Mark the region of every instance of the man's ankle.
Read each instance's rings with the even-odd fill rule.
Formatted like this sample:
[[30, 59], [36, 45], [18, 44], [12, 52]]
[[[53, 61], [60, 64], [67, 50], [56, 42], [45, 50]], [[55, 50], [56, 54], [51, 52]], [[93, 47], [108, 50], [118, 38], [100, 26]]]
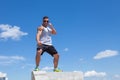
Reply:
[[55, 70], [59, 68], [54, 68], [54, 70]]
[[40, 67], [38, 66], [40, 65], [36, 65], [36, 68]]

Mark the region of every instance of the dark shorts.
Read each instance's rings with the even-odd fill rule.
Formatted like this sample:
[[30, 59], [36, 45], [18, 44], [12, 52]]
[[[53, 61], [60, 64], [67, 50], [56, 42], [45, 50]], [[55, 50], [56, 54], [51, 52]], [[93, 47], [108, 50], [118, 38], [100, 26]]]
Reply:
[[52, 57], [54, 54], [57, 54], [57, 50], [55, 49], [53, 45], [48, 45], [42, 44], [42, 45], [37, 47], [37, 51], [41, 49], [42, 49], [42, 51], [41, 55], [45, 52], [49, 53]]

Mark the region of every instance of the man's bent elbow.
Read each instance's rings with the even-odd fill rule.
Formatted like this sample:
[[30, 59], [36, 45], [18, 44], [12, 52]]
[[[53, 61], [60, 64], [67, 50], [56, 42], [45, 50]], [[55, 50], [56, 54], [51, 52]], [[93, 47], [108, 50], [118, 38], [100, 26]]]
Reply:
[[58, 34], [56, 32], [52, 32], [52, 34]]

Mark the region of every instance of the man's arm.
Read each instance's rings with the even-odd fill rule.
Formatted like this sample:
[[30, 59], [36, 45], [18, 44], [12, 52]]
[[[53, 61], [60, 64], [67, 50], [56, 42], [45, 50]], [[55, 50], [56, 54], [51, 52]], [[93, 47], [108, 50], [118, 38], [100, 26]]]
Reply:
[[50, 27], [52, 31], [51, 32], [52, 34], [56, 34], [56, 30], [55, 29], [51, 23], [49, 23], [49, 27]]
[[40, 40], [40, 38], [42, 31], [44, 28], [45, 27], [40, 26], [42, 27], [38, 27], [36, 37], [37, 44], [40, 45], [42, 44]]

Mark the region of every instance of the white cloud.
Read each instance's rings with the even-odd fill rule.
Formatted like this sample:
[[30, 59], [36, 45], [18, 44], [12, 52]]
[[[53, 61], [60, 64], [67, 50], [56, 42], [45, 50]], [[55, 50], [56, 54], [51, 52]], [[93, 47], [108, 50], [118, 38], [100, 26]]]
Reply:
[[78, 59], [81, 61], [84, 61], [84, 59], [82, 58]]
[[70, 49], [67, 48], [65, 48], [64, 51], [66, 52]]
[[33, 69], [34, 65], [35, 64], [25, 63], [21, 66], [22, 69], [29, 68], [27, 67], [32, 68], [33, 68], [32, 71], [34, 68]]
[[102, 77], [106, 76], [106, 73], [104, 72], [97, 72], [94, 70], [90, 71], [88, 71], [84, 73], [84, 77]]
[[120, 80], [120, 75], [117, 74], [115, 75], [114, 76], [115, 79], [119, 79]]
[[83, 74], [83, 72], [81, 71], [75, 70], [72, 72], [79, 72]]
[[118, 51], [110, 50], [107, 50], [100, 52], [95, 56], [94, 55], [94, 59], [100, 59], [110, 57], [118, 55]]
[[21, 36], [23, 36], [28, 35], [28, 33], [20, 31], [20, 27], [16, 26], [13, 26], [13, 27], [10, 25], [4, 24], [0, 24], [0, 39], [6, 39], [10, 38], [14, 40], [19, 40]]
[[15, 60], [25, 60], [25, 58], [21, 56], [0, 56], [0, 60], [12, 60], [10, 59]]
[[17, 63], [19, 61], [24, 61], [26, 59], [24, 57], [20, 56], [0, 56], [0, 65], [6, 65], [14, 63]]
[[0, 72], [0, 77], [6, 77], [7, 74], [5, 73]]
[[41, 69], [44, 71], [53, 70], [53, 67], [49, 67], [47, 66]]

